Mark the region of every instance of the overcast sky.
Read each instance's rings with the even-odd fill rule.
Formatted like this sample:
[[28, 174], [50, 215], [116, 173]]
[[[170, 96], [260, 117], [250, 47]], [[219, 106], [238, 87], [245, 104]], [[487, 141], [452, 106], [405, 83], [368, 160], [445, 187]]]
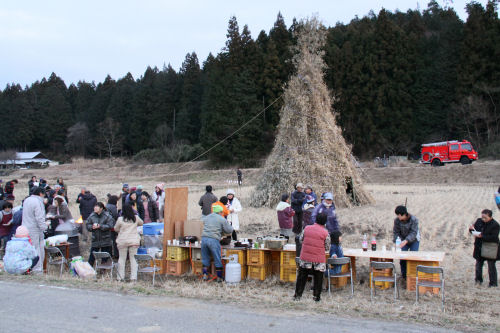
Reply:
[[[211, 1], [166, 1], [152, 0], [132, 1], [90, 0], [82, 1], [60, 0], [38, 1], [22, 1], [1, 1], [0, 10], [0, 89], [13, 82], [28, 85], [55, 72], [68, 84], [81, 80], [101, 82], [108, 73], [115, 79], [122, 77], [130, 71], [136, 79], [143, 74], [148, 65], [160, 67], [169, 63], [177, 70], [181, 65], [187, 52], [196, 51], [201, 64], [210, 52], [217, 53], [224, 47], [228, 20], [235, 14], [241, 29], [247, 23], [254, 39], [261, 30], [269, 31], [276, 19], [277, 12], [281, 11], [288, 27], [294, 18], [305, 18], [316, 12], [325, 25], [331, 26], [338, 22], [348, 23], [355, 15], [362, 17], [372, 10], [377, 13], [382, 7], [392, 11], [414, 9], [419, 5], [421, 10], [426, 9], [428, 1], [406, 0], [355, 0], [295, 1], [291, 0]], [[438, 0], [441, 5], [448, 3], [453, 6], [462, 20], [466, 20], [465, 4], [470, 1], [462, 0], [446, 1]], [[487, 1], [478, 1], [484, 5]]]

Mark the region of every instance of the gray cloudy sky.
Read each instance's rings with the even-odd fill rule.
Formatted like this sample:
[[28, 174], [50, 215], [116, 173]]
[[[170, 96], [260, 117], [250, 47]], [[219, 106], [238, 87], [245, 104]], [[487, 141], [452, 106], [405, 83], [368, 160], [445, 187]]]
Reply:
[[[1, 1], [0, 9], [0, 89], [13, 82], [28, 85], [54, 72], [69, 84], [80, 80], [100, 82], [109, 74], [116, 79], [122, 77], [130, 71], [136, 79], [143, 74], [148, 65], [161, 67], [169, 62], [176, 70], [180, 67], [187, 52], [195, 51], [202, 63], [210, 52], [217, 53], [224, 47], [228, 20], [233, 14], [237, 17], [240, 28], [247, 23], [254, 39], [261, 30], [269, 31], [275, 21], [278, 10], [282, 13], [288, 27], [294, 17], [302, 19], [316, 12], [328, 27], [338, 22], [347, 23], [357, 15], [361, 17], [373, 9], [376, 13], [383, 7], [392, 11], [420, 8], [426, 9], [428, 1], [406, 0], [356, 0], [294, 1], [290, 0], [214, 1], [166, 1], [153, 0], [131, 1], [92, 0], [82, 1], [55, 0], [45, 1], [34, 0], [30, 1]], [[442, 5], [446, 3], [454, 7], [460, 17], [466, 20], [465, 5], [468, 0], [438, 1]], [[483, 6], [488, 1], [482, 0]]]

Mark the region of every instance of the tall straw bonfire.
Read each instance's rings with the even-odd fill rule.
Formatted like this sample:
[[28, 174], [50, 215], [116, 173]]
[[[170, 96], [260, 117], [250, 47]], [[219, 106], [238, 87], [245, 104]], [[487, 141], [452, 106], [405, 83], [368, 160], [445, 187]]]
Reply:
[[374, 202], [369, 193], [365, 191], [350, 148], [346, 143], [332, 111], [332, 98], [323, 79], [325, 66], [322, 48], [326, 40], [326, 31], [317, 18], [313, 18], [303, 21], [298, 33], [294, 56], [292, 60], [297, 73], [290, 78], [283, 95], [284, 104], [280, 112], [280, 121], [274, 147], [266, 161], [263, 173], [251, 198], [251, 205], [255, 207], [274, 206], [280, 199], [282, 193], [289, 193], [298, 182], [311, 185], [316, 193], [330, 192], [334, 194], [336, 207], [345, 207], [368, 204]]

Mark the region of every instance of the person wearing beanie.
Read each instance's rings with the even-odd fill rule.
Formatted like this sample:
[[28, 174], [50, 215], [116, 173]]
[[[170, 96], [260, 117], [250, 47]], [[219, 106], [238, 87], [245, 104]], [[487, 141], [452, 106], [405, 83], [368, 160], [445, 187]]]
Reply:
[[227, 207], [229, 211], [229, 215], [227, 217], [228, 222], [232, 225], [233, 229], [232, 239], [237, 241], [237, 233], [235, 232], [239, 231], [239, 222], [238, 213], [242, 211], [242, 207], [240, 202], [235, 196], [235, 191], [231, 189], [230, 188], [227, 192], [227, 198], [228, 200]]
[[299, 237], [299, 241], [302, 243], [301, 248], [299, 264], [299, 270], [297, 278], [294, 299], [298, 300], [301, 298], [309, 275], [313, 275], [313, 291], [314, 301], [320, 302], [324, 273], [326, 269], [326, 262], [325, 251], [330, 251], [330, 235], [325, 226], [328, 217], [326, 213], [322, 213], [317, 216], [315, 224], [307, 226], [302, 232]]
[[207, 216], [212, 213], [212, 204], [218, 201], [216, 196], [212, 193], [212, 189], [213, 190], [211, 185], [207, 185], [206, 188], [206, 193], [200, 198], [198, 203], [201, 208], [202, 212], [202, 217]]
[[35, 266], [39, 261], [39, 257], [29, 237], [29, 230], [24, 226], [19, 226], [16, 230], [15, 237], [10, 240], [7, 244], [6, 251], [4, 258], [4, 269], [10, 274], [24, 274], [35, 267]]
[[158, 207], [159, 211], [159, 221], [163, 223], [164, 211], [165, 196], [164, 187], [165, 183], [160, 183], [155, 186], [155, 190], [151, 196], [152, 200], [155, 201]]
[[281, 199], [276, 208], [278, 221], [280, 228], [280, 235], [288, 239], [293, 236], [293, 230], [292, 232], [293, 223], [292, 219], [296, 212], [291, 208], [289, 197], [289, 195], [285, 193], [286, 194], [282, 194]]
[[211, 214], [203, 217], [203, 227], [201, 248], [203, 269], [203, 279], [208, 281], [208, 268], [210, 265], [211, 258], [213, 258], [217, 274], [217, 278], [218, 282], [222, 282], [222, 277], [223, 267], [221, 259], [221, 248], [220, 241], [223, 234], [230, 234], [233, 232], [233, 228], [222, 215], [223, 215], [223, 208], [219, 205], [215, 205]]

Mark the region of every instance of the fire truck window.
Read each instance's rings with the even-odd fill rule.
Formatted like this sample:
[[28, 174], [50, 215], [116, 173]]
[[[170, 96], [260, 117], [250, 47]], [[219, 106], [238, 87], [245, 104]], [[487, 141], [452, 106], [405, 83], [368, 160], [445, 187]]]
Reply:
[[450, 150], [458, 150], [459, 149], [459, 145], [457, 144], [453, 145], [451, 145], [450, 148]]
[[462, 144], [461, 147], [463, 150], [472, 151], [472, 148], [470, 144], [468, 143], [464, 144]]

